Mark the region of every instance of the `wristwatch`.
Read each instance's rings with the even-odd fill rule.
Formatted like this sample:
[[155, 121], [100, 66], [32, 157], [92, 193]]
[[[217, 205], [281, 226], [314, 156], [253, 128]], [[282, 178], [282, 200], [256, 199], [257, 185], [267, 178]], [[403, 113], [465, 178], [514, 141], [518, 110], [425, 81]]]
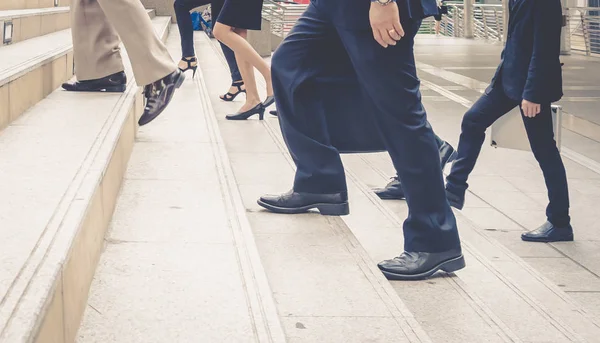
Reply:
[[390, 5], [388, 4], [394, 3], [397, 1], [395, 0], [371, 0], [371, 2], [377, 3], [383, 6]]

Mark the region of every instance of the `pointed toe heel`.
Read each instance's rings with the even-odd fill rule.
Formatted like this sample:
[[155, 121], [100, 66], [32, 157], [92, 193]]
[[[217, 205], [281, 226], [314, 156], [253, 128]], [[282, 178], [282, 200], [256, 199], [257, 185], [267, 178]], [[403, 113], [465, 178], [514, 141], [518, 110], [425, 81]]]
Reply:
[[261, 120], [263, 120], [264, 116], [264, 112], [265, 110], [262, 104], [258, 104], [258, 105], [251, 109], [247, 111], [235, 114], [225, 116], [227, 120], [245, 120], [258, 113], [260, 121]]

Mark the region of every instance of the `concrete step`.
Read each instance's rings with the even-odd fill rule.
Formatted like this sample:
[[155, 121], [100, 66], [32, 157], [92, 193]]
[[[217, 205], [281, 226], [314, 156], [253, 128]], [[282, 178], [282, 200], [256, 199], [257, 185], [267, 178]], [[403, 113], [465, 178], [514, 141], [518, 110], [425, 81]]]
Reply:
[[[122, 94], [73, 93], [56, 90], [3, 130], [0, 134], [0, 211], [0, 247], [2, 268], [0, 272], [0, 343], [39, 342], [73, 342], [86, 304], [88, 292], [103, 245], [103, 237], [112, 214], [137, 130], [136, 122], [143, 108], [141, 90], [134, 84], [130, 64], [126, 64], [126, 71], [130, 78], [127, 92]], [[170, 25], [170, 17], [156, 17], [153, 21], [156, 32], [165, 40]], [[65, 41], [71, 36], [63, 32]]]
[[[200, 32], [196, 37], [197, 52], [205, 83], [211, 86], [208, 91], [232, 166], [235, 176], [270, 284], [272, 288], [280, 317], [289, 342], [431, 342], [429, 335], [381, 273], [342, 219], [311, 214], [294, 216], [276, 215], [262, 211], [255, 201], [261, 194], [285, 191], [293, 178], [293, 171], [284, 154], [267, 125], [256, 120], [234, 122], [225, 120], [225, 114], [235, 112], [242, 102], [224, 103], [217, 96], [227, 90], [231, 81], [219, 50]], [[264, 121], [277, 126], [277, 120], [272, 117]]]
[[[70, 28], [70, 7], [55, 7], [53, 8], [10, 10], [0, 11], [0, 28], [8, 24], [12, 24], [12, 37], [11, 41], [3, 44], [12, 44], [58, 31]], [[4, 29], [0, 33], [0, 43], [4, 42]]]
[[18, 118], [26, 111], [43, 99], [57, 88], [63, 82], [71, 78], [73, 74], [73, 60], [71, 34], [68, 29], [0, 48], [0, 130]]
[[2, 0], [0, 3], [0, 10], [11, 10], [34, 9], [44, 8], [61, 7], [70, 6], [72, 0]]
[[[497, 341], [518, 341], [527, 342], [537, 340], [552, 342], [594, 342], [600, 331], [597, 320], [558, 287], [517, 256], [486, 235], [465, 217], [458, 213], [459, 226], [469, 267], [455, 276], [414, 283], [393, 282], [393, 286], [434, 342]], [[344, 158], [350, 189], [352, 214], [342, 219], [375, 262], [398, 254], [402, 248], [402, 219], [409, 215], [405, 202], [382, 202], [372, 192], [371, 187], [364, 184], [384, 185], [388, 179], [388, 175], [379, 171], [391, 168], [374, 168], [368, 156], [350, 155]], [[443, 301], [451, 301], [453, 310], [458, 310], [461, 314], [431, 311]], [[270, 135], [278, 138], [279, 148], [286, 149], [277, 124], [269, 121]], [[390, 162], [379, 156], [378, 163]], [[454, 330], [454, 334], [448, 338], [448, 330]], [[288, 163], [293, 167], [290, 157]]]
[[[11, 45], [0, 47], [0, 130], [18, 118], [26, 111], [43, 99], [52, 92], [64, 82], [73, 76], [73, 62], [71, 29], [67, 29], [29, 39]], [[37, 18], [43, 22], [45, 17], [51, 18], [53, 15], [33, 16], [27, 17], [24, 13], [36, 13], [36, 10], [22, 11], [9, 11], [13, 13], [20, 13], [23, 17], [17, 20]], [[68, 21], [68, 13], [61, 13], [59, 17], [54, 17], [55, 21], [48, 19], [48, 27], [59, 28], [59, 19]], [[155, 18], [155, 10], [147, 10], [150, 16]], [[46, 10], [50, 13], [53, 13], [60, 10]], [[22, 36], [23, 32], [16, 31], [18, 36]]]
[[[188, 78], [175, 96], [172, 103], [155, 122], [140, 129], [106, 240], [106, 245], [90, 293], [87, 310], [78, 335], [78, 342], [124, 342], [285, 342], [285, 337], [281, 328], [269, 285], [265, 276], [245, 212], [204, 84]], [[173, 58], [181, 56], [179, 33], [174, 30], [167, 41]]]
[[[343, 301], [316, 280], [344, 279], [344, 289], [360, 284], [364, 276], [348, 276], [339, 256], [347, 263], [353, 259], [362, 261], [366, 268], [372, 268], [377, 261], [399, 254], [402, 246], [401, 219], [408, 215], [405, 202], [383, 202], [374, 196], [370, 186], [384, 184], [394, 171], [386, 155], [353, 155], [344, 158], [350, 189], [352, 214], [341, 219], [324, 219], [316, 214], [290, 217], [265, 214], [254, 202], [263, 193], [284, 191], [290, 186], [295, 165], [287, 153], [276, 119], [272, 118], [262, 123], [250, 120], [243, 123], [219, 123], [232, 158], [233, 166], [252, 223], [252, 215], [258, 217], [253, 227], [268, 276], [274, 290], [281, 315], [287, 314], [289, 318], [283, 319], [287, 334], [306, 342], [319, 341], [342, 341], [350, 338], [338, 334], [329, 320], [314, 318], [330, 315], [322, 312], [301, 310], [325, 303], [319, 295], [336, 298], [329, 311]], [[393, 287], [392, 293], [385, 294], [413, 316], [433, 342], [596, 342], [600, 329], [598, 321], [589, 309], [574, 300], [557, 285], [499, 242], [469, 218], [457, 213], [468, 267], [457, 274], [415, 283], [390, 282], [380, 283], [386, 291]], [[228, 86], [227, 71], [224, 60], [207, 54], [211, 46], [204, 37], [199, 44], [200, 64], [212, 89], [211, 99]], [[437, 104], [435, 113], [444, 113], [442, 121], [459, 120], [464, 110], [456, 103]], [[240, 104], [225, 104], [215, 101], [217, 117], [236, 110]], [[301, 299], [302, 308], [286, 307], [286, 297]], [[327, 272], [314, 279], [311, 275], [320, 263]], [[300, 319], [301, 325], [294, 325], [294, 316], [309, 317], [310, 328]], [[288, 282], [291, 270], [297, 271], [298, 279]], [[386, 341], [384, 333], [376, 338], [368, 337], [374, 341]], [[308, 279], [307, 284], [293, 285], [299, 279]], [[380, 164], [375, 167], [370, 159], [378, 159]], [[426, 108], [431, 109], [434, 103], [426, 101]], [[382, 279], [373, 270], [374, 279]], [[522, 168], [532, 168], [526, 161]], [[317, 223], [327, 220], [329, 225]], [[285, 265], [285, 276], [282, 270], [281, 264]], [[213, 44], [214, 53], [220, 52]], [[362, 301], [353, 297], [353, 303]], [[337, 249], [341, 244], [343, 252]]]

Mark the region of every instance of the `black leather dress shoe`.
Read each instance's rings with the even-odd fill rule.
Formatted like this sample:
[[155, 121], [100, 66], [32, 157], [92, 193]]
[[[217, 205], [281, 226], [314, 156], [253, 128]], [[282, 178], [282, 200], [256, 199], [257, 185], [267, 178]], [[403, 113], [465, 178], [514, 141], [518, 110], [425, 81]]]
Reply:
[[282, 195], [266, 196], [261, 197], [258, 201], [259, 205], [274, 213], [293, 214], [304, 213], [316, 208], [323, 215], [341, 216], [349, 214], [349, 210], [348, 197], [346, 192], [333, 194], [322, 194], [300, 193], [291, 191]]
[[451, 273], [464, 268], [466, 264], [464, 258], [460, 249], [438, 253], [410, 252], [403, 252], [400, 256], [390, 260], [381, 261], [378, 265], [379, 268], [388, 280], [421, 280], [427, 278], [441, 270], [447, 273]]
[[164, 111], [172, 99], [173, 96], [176, 89], [182, 85], [185, 79], [185, 75], [180, 71], [178, 70], [149, 85], [145, 86], [144, 94], [147, 100], [145, 109], [143, 114], [137, 123], [141, 126], [148, 124]]
[[124, 92], [126, 89], [127, 80], [125, 72], [119, 72], [114, 74], [107, 76], [103, 78], [91, 80], [79, 81], [72, 83], [63, 83], [62, 88], [67, 91], [84, 92]]
[[565, 228], [559, 228], [555, 227], [552, 223], [546, 221], [543, 225], [536, 229], [527, 233], [523, 233], [521, 237], [523, 241], [536, 242], [552, 242], [569, 241], [573, 241], [574, 239], [573, 229], [570, 225]]
[[465, 200], [464, 194], [460, 195], [453, 192], [448, 189], [446, 189], [446, 193], [447, 199], [451, 207], [453, 207], [459, 210], [462, 210], [464, 206]]
[[[401, 200], [405, 199], [405, 195], [400, 181], [397, 175], [383, 188], [374, 189], [375, 194], [379, 197], [384, 200]], [[454, 148], [448, 143], [444, 141], [444, 144], [439, 148], [441, 168], [444, 169], [447, 163], [453, 162], [457, 154]]]
[[374, 189], [375, 194], [380, 198], [384, 200], [401, 200], [405, 199], [405, 196], [402, 185], [397, 176], [396, 176], [383, 188]]

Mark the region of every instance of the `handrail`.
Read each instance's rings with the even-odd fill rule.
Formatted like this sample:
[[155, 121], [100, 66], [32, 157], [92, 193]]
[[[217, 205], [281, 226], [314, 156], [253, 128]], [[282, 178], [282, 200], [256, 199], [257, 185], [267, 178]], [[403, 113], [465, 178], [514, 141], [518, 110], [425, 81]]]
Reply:
[[[504, 22], [502, 5], [490, 4], [473, 4], [473, 31], [474, 37], [488, 40], [501, 41], [503, 37]], [[440, 34], [447, 36], [460, 37], [464, 37], [464, 5], [461, 3], [447, 3], [448, 9], [448, 14], [442, 17]]]
[[273, 34], [283, 38], [287, 35], [297, 20], [306, 9], [308, 5], [304, 4], [298, 4], [288, 1], [282, 1], [264, 0], [262, 12], [262, 17], [270, 22], [272, 35]]
[[569, 30], [568, 43], [572, 51], [582, 52], [589, 56], [596, 55], [596, 56], [600, 55], [600, 7], [569, 7], [564, 9], [567, 15], [567, 26]]
[[[567, 44], [572, 51], [581, 52], [587, 55], [600, 55], [600, 7], [569, 7], [564, 9], [569, 32]], [[504, 41], [504, 23], [503, 6], [499, 4], [473, 4], [473, 34], [475, 38], [493, 41]], [[287, 0], [280, 1], [264, 0], [262, 16], [271, 22], [271, 29], [273, 34], [283, 38], [287, 35], [297, 20], [307, 8], [307, 4], [297, 4]], [[448, 14], [442, 16], [442, 20], [440, 24], [440, 34], [445, 36], [458, 37], [464, 37], [464, 5], [460, 2], [446, 2], [445, 4], [448, 8]], [[424, 20], [419, 33], [424, 34], [434, 34], [435, 21], [431, 17]]]

